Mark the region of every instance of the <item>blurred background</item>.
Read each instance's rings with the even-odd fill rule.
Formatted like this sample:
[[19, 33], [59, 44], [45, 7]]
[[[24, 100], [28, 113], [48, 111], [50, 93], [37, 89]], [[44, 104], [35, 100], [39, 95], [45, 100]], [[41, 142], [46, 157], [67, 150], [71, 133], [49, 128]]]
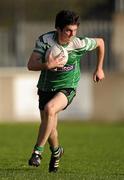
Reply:
[[68, 120], [77, 119], [83, 120], [116, 121], [124, 121], [124, 48], [123, 44], [124, 40], [124, 0], [89, 0], [85, 1], [79, 0], [34, 0], [1, 0], [0, 3], [0, 121], [24, 121], [39, 120], [38, 100], [37, 93], [37, 87], [36, 89], [37, 82], [40, 72], [29, 72], [26, 67], [29, 57], [32, 52], [36, 40], [41, 34], [54, 29], [54, 21], [56, 13], [60, 10], [65, 9], [69, 9], [77, 12], [81, 18], [81, 23], [78, 35], [92, 37], [104, 37], [106, 50], [104, 67], [106, 78], [104, 81], [98, 84], [94, 84], [92, 80], [92, 76], [96, 63], [96, 51], [91, 52], [82, 57], [81, 62], [81, 79], [77, 91], [77, 95], [76, 97], [68, 109], [60, 114], [60, 119], [70, 119]]

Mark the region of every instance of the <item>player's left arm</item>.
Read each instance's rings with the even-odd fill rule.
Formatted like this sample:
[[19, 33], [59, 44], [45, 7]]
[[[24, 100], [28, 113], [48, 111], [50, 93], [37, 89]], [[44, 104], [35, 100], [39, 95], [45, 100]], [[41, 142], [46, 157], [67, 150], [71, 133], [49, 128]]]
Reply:
[[104, 59], [105, 49], [104, 40], [101, 38], [95, 38], [96, 43], [96, 47], [98, 51], [97, 59], [97, 63], [95, 71], [93, 75], [93, 78], [94, 82], [98, 82], [102, 80], [103, 78], [104, 80], [105, 74], [104, 76], [103, 65]]

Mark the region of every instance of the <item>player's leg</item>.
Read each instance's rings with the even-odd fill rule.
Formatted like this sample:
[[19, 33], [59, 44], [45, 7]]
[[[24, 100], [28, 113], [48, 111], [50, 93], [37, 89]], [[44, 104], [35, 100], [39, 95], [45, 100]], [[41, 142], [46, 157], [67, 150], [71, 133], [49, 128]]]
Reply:
[[[49, 140], [50, 147], [51, 151], [51, 157], [49, 165], [49, 172], [57, 172], [59, 166], [59, 162], [61, 157], [64, 152], [63, 148], [59, 146], [58, 138], [57, 125], [57, 118], [55, 122], [52, 130], [48, 140]], [[69, 105], [73, 99], [73, 98], [75, 95], [75, 90], [71, 89], [64, 89], [60, 91], [65, 95], [68, 100], [68, 104], [66, 105]]]
[[54, 124], [52, 130], [48, 139], [49, 144], [51, 148], [57, 148], [59, 145], [58, 136], [57, 125], [58, 119], [58, 115], [57, 114], [55, 115]]
[[60, 159], [63, 153], [64, 152], [62, 147], [60, 147], [58, 137], [57, 122], [58, 118], [57, 120], [57, 116], [56, 115], [56, 120], [55, 120], [53, 128], [51, 132], [48, 140], [50, 147], [51, 152], [51, 156], [49, 166], [49, 172], [56, 172], [58, 170], [59, 164]]
[[59, 92], [46, 104], [46, 105], [44, 109], [44, 118], [42, 120], [42, 125], [40, 126], [39, 137], [38, 135], [37, 145], [40, 146], [44, 146], [46, 143], [51, 133], [55, 126], [56, 121], [57, 113], [65, 108], [68, 102], [66, 97], [63, 93]]
[[38, 146], [37, 142], [38, 142], [39, 137], [41, 129], [42, 123], [42, 119], [46, 118], [45, 117], [44, 111], [40, 111], [41, 118], [41, 122], [39, 128], [37, 140], [36, 144], [35, 144], [31, 158], [29, 160], [29, 165], [38, 167], [40, 165], [42, 157], [42, 152], [43, 154], [44, 147]]
[[[42, 124], [40, 125], [39, 132], [36, 145], [35, 146], [34, 151], [35, 151], [32, 155], [32, 156], [29, 161], [29, 165], [33, 165], [36, 166], [40, 165], [40, 158], [42, 158], [39, 155], [41, 154], [37, 152], [42, 152], [45, 145], [51, 133], [55, 126], [57, 114], [60, 111], [65, 108], [68, 102], [66, 97], [63, 93], [59, 92], [47, 103], [44, 109], [44, 111], [41, 111]], [[39, 158], [35, 158], [35, 153], [37, 157], [38, 156], [39, 156]], [[37, 161], [34, 160], [37, 159]], [[57, 138], [56, 141], [57, 143]]]
[[[58, 117], [56, 113], [56, 118], [54, 119], [54, 123], [53, 128], [51, 132], [48, 140], [51, 147], [56, 148], [59, 144], [58, 139], [57, 124], [57, 119]], [[65, 95], [66, 99], [67, 97], [68, 102], [66, 107], [71, 103], [73, 99], [76, 94], [76, 91], [73, 89], [64, 89], [59, 91], [62, 93], [64, 94], [62, 95]]]

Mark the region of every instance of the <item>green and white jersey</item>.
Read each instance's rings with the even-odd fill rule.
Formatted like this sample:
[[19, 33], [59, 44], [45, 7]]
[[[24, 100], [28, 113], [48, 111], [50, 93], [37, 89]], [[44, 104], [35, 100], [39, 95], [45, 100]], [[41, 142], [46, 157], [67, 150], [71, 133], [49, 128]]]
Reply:
[[[96, 48], [96, 43], [95, 39], [90, 38], [86, 37], [74, 37], [70, 43], [65, 46], [64, 44], [64, 48], [66, 48], [66, 49], [68, 53], [68, 61], [65, 66], [61, 68], [57, 68], [57, 71], [47, 70], [42, 70], [40, 76], [37, 87], [42, 90], [45, 91], [54, 91], [59, 89], [68, 88], [72, 88], [76, 89], [80, 78], [80, 60], [82, 55], [88, 51], [90, 51]], [[45, 62], [45, 55], [48, 48], [52, 46], [56, 43], [57, 32], [56, 31], [52, 31], [42, 35], [43, 36], [40, 36], [36, 42], [35, 47], [33, 51], [36, 52], [40, 53], [42, 62]]]

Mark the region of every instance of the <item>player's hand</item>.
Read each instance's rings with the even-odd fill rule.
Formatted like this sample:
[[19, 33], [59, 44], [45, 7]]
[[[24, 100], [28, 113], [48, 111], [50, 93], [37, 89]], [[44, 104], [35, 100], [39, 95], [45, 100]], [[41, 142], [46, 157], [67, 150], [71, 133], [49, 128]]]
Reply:
[[64, 60], [63, 62], [64, 58], [64, 57], [63, 53], [61, 53], [56, 57], [54, 58], [52, 54], [52, 53], [51, 51], [48, 55], [48, 58], [46, 64], [47, 64], [47, 68], [50, 69], [56, 68], [59, 67], [59, 68], [64, 66]]
[[93, 81], [96, 82], [102, 81], [105, 77], [103, 69], [98, 69], [94, 72], [93, 77]]

